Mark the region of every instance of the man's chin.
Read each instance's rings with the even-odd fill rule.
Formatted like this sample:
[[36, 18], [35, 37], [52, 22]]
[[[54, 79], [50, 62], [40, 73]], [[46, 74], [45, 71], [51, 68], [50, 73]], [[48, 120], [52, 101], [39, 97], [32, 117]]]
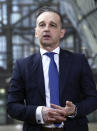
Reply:
[[47, 47], [52, 46], [52, 43], [47, 42], [49, 43], [47, 43], [46, 41], [45, 43], [41, 43], [42, 46]]

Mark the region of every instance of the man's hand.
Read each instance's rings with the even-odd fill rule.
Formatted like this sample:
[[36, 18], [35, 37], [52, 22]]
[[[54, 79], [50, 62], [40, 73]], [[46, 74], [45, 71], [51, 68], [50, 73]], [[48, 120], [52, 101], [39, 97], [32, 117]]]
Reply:
[[70, 115], [74, 114], [76, 106], [71, 102], [70, 101], [66, 101], [65, 112], [66, 112], [66, 116], [70, 116]]
[[[66, 119], [65, 115], [61, 115], [60, 112], [60, 110], [58, 109], [54, 109], [46, 107], [43, 107], [42, 110], [42, 116], [45, 123], [49, 124], [56, 123], [60, 123], [66, 120]], [[59, 111], [58, 112], [58, 110], [59, 110]]]
[[76, 108], [74, 104], [72, 102], [68, 101], [66, 101], [66, 106], [64, 107], [58, 106], [54, 104], [51, 104], [51, 107], [57, 110], [56, 111], [56, 112], [63, 116], [68, 116], [72, 115], [75, 111], [75, 107]]

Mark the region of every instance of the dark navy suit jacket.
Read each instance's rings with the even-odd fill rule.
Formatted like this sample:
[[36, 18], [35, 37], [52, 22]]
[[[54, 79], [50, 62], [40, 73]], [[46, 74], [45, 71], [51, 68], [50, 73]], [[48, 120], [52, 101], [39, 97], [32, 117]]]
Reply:
[[[77, 116], [74, 118], [67, 118], [67, 119], [64, 123], [64, 127], [65, 131], [73, 131], [71, 130], [78, 131], [87, 131], [88, 129], [86, 115], [97, 109], [97, 93], [95, 83], [94, 83], [91, 70], [86, 59], [83, 54], [78, 54], [72, 53], [68, 51], [65, 51], [61, 49], [60, 51], [59, 60], [59, 78], [60, 102], [61, 106], [65, 106], [66, 99], [67, 100], [72, 101], [77, 107]], [[43, 72], [41, 56], [40, 53], [38, 53], [17, 61], [14, 67], [13, 73], [11, 81], [11, 87], [9, 88], [8, 95], [8, 107], [7, 105], [9, 115], [14, 118], [20, 120], [24, 121], [23, 131], [39, 131], [41, 126], [41, 125], [37, 124], [35, 114], [37, 106], [45, 106], [46, 104], [45, 89]]]

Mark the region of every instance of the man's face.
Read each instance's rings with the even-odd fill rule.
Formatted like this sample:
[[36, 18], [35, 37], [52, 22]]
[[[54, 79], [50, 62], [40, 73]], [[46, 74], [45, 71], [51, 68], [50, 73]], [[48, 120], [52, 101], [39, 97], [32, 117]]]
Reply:
[[61, 25], [60, 16], [59, 18], [58, 14], [51, 12], [45, 12], [41, 14], [40, 14], [37, 19], [35, 33], [36, 39], [37, 37], [40, 44], [40, 47], [45, 49], [46, 47], [57, 48], [55, 47], [59, 46], [60, 37], [61, 38], [63, 38], [64, 34], [65, 31], [62, 29], [61, 30]]

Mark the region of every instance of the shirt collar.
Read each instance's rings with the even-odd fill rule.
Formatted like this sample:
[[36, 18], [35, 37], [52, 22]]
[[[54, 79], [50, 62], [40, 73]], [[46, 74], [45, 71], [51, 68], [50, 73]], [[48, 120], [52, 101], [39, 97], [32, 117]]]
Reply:
[[[47, 52], [48, 52], [48, 51], [41, 48], [40, 47], [40, 52], [41, 56]], [[60, 50], [60, 47], [58, 47], [51, 52], [53, 52], [57, 54], [59, 54]]]

